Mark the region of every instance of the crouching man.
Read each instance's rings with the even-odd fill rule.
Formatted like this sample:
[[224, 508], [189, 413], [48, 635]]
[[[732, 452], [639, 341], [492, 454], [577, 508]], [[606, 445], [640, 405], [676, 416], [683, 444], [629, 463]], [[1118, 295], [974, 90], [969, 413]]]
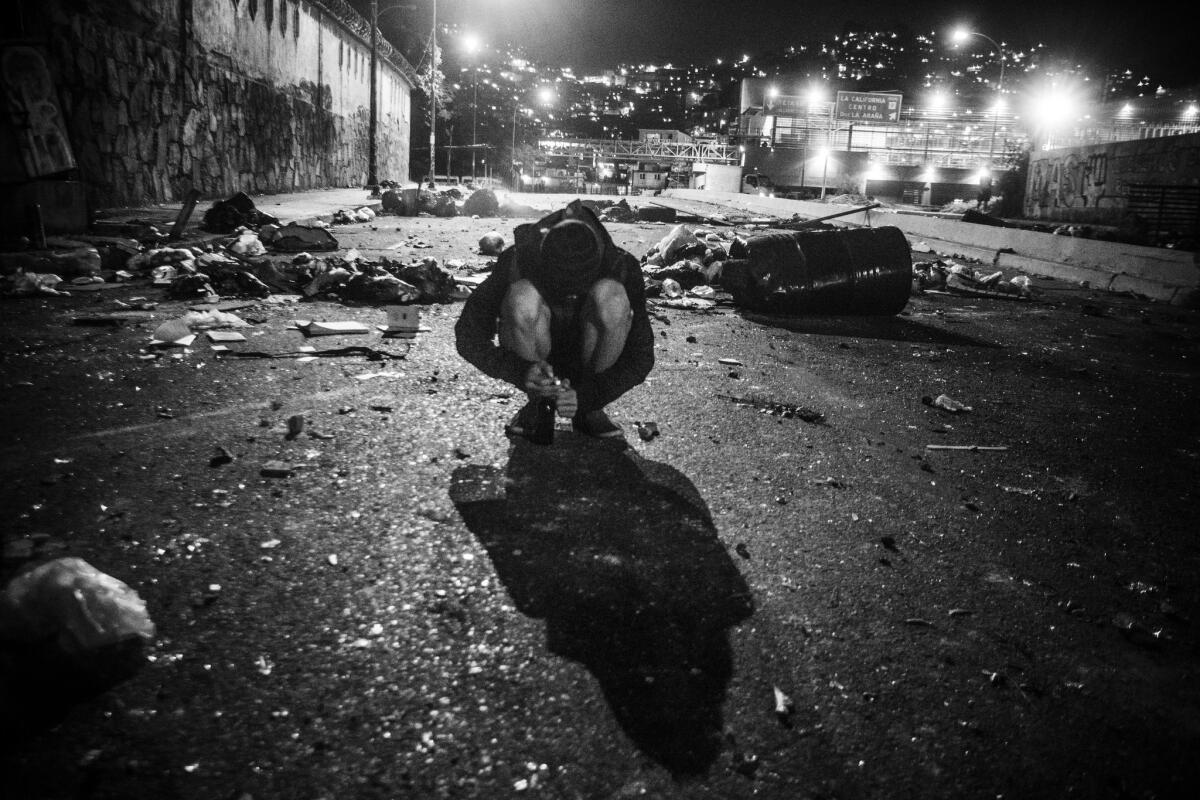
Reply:
[[560, 211], [514, 229], [514, 244], [503, 251], [493, 272], [467, 299], [455, 329], [459, 355], [488, 375], [511, 383], [527, 393], [529, 401], [505, 428], [509, 436], [527, 436], [532, 433], [538, 401], [548, 398], [561, 418], [571, 419], [574, 430], [598, 438], [623, 439], [625, 432], [606, 415], [604, 407], [644, 381], [654, 364], [653, 336], [646, 309], [643, 280], [638, 259], [615, 245], [593, 210], [576, 200]]

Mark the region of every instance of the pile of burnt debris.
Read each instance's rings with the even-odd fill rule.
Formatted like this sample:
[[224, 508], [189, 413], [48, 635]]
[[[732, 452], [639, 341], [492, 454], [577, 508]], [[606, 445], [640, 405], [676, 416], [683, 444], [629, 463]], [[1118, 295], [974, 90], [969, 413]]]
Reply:
[[[186, 243], [149, 225], [137, 237], [93, 236], [45, 240], [46, 248], [0, 254], [0, 296], [58, 295], [100, 289], [134, 281], [149, 282], [171, 299], [208, 304], [235, 297], [264, 299], [275, 295], [377, 305], [448, 303], [466, 297], [494, 265], [494, 259], [475, 266], [414, 254], [407, 260], [384, 257], [368, 258], [355, 249], [342, 249], [328, 222], [314, 218], [286, 222], [258, 209], [247, 195], [239, 193], [206, 209], [201, 227], [209, 236]], [[821, 221], [700, 217], [657, 202], [634, 208], [623, 198], [617, 202], [585, 200], [605, 223], [674, 224], [642, 258], [647, 294], [663, 305], [703, 311], [723, 302], [767, 313], [892, 315], [901, 312], [913, 292], [935, 291], [1017, 299], [1033, 297], [1028, 277], [987, 274], [959, 263], [931, 259], [914, 264], [911, 245], [898, 228], [834, 228]], [[522, 206], [485, 188], [465, 195], [456, 187], [441, 192], [389, 188], [382, 193], [382, 212], [369, 205], [339, 210], [331, 217], [334, 225], [368, 224], [381, 213], [441, 216], [541, 216], [541, 210]], [[480, 241], [479, 255], [498, 257], [505, 242], [494, 230]], [[405, 243], [412, 251], [432, 246], [411, 233]], [[186, 221], [182, 211], [174, 229]]]

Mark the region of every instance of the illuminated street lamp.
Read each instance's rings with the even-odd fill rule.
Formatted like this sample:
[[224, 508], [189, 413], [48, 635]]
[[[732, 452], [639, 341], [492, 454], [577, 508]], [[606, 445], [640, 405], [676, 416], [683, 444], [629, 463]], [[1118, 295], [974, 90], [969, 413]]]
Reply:
[[1079, 87], [1068, 82], [1064, 83], [1052, 82], [1043, 86], [1031, 93], [1028, 104], [1029, 119], [1037, 132], [1034, 140], [1041, 140], [1038, 149], [1045, 149], [1049, 147], [1053, 137], [1061, 132], [1079, 118], [1084, 110], [1080, 95]]
[[1005, 55], [1002, 46], [992, 38], [980, 32], [968, 30], [964, 28], [957, 28], [951, 35], [953, 44], [957, 45], [962, 43], [971, 36], [977, 36], [984, 39], [993, 45], [999, 54], [1000, 72], [997, 88], [997, 100], [993, 112], [993, 120], [988, 163], [990, 169], [993, 165], [994, 150], [998, 119], [1002, 104], [1004, 75], [1005, 71]]

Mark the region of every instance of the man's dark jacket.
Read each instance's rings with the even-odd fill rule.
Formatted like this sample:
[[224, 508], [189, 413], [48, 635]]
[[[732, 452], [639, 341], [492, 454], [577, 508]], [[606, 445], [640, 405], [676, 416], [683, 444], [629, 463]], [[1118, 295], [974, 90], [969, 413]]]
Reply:
[[[615, 244], [592, 210], [577, 200], [564, 209], [547, 216], [535, 223], [518, 226], [514, 232], [514, 244], [502, 252], [492, 273], [467, 299], [455, 328], [457, 349], [463, 358], [491, 377], [506, 381], [524, 390], [524, 380], [531, 363], [497, 345], [497, 326], [502, 303], [510, 284], [525, 277], [538, 285], [538, 274], [555, 265], [540, 262], [540, 245], [546, 231], [563, 219], [576, 218], [588, 223], [599, 235], [602, 245], [600, 276], [614, 279], [624, 286], [633, 313], [631, 329], [624, 348], [614, 365], [599, 374], [588, 374], [583, 371], [578, 345], [578, 337], [572, 336], [563, 341], [556, 331], [548, 361], [558, 377], [568, 378], [576, 391], [580, 414], [602, 408], [645, 380], [654, 363], [654, 340], [646, 308], [644, 286], [639, 263], [635, 257]], [[553, 309], [571, 304], [573, 298], [546, 298]]]

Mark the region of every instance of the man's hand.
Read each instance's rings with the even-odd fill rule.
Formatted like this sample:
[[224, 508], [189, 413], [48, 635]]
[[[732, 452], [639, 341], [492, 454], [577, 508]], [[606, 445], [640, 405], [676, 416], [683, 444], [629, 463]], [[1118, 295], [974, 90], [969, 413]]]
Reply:
[[545, 362], [539, 362], [530, 366], [525, 377], [524, 387], [531, 400], [539, 398], [555, 398], [558, 417], [573, 418], [578, 408], [577, 396], [568, 379], [559, 379], [555, 377], [551, 366]]
[[527, 371], [524, 380], [524, 389], [531, 398], [544, 397], [557, 397], [561, 383], [554, 375], [552, 367], [545, 361], [532, 364]]
[[568, 379], [562, 379], [557, 396], [556, 410], [559, 417], [570, 419], [574, 417], [578, 409], [576, 391], [570, 387], [570, 383]]

